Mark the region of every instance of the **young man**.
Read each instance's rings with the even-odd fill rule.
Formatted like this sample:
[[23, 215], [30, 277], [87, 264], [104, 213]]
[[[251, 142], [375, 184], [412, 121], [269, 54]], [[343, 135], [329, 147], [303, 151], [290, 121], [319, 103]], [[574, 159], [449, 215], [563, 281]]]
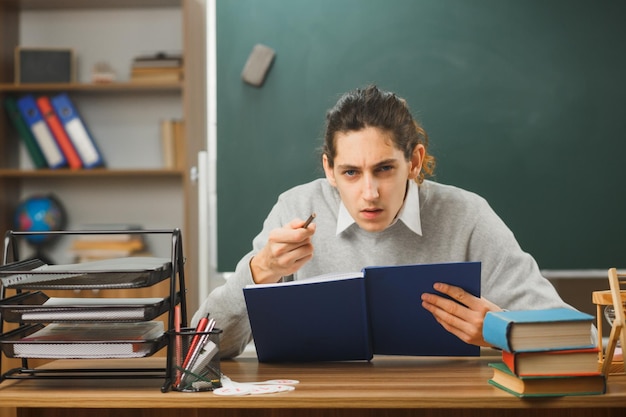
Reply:
[[[282, 279], [301, 279], [331, 272], [357, 271], [366, 266], [442, 262], [481, 261], [482, 298], [477, 298], [459, 288], [440, 283], [435, 285], [432, 293], [415, 294], [415, 301], [429, 311], [444, 328], [466, 342], [477, 345], [486, 345], [482, 337], [482, 325], [485, 314], [491, 310], [549, 308], [566, 306], [550, 283], [541, 275], [535, 260], [521, 249], [512, 233], [482, 197], [470, 192], [424, 179], [433, 174], [435, 160], [428, 152], [428, 136], [413, 118], [405, 101], [392, 93], [372, 86], [346, 93], [328, 113], [322, 156], [325, 177], [293, 188], [282, 194], [264, 222], [263, 229], [253, 242], [253, 249], [239, 261], [234, 274], [224, 284], [211, 293], [194, 316], [192, 324], [209, 312], [223, 330], [221, 349], [223, 358], [239, 355], [252, 338], [242, 289], [245, 285], [276, 282]], [[316, 214], [315, 222], [304, 228], [304, 219], [312, 213]], [[446, 294], [462, 304], [447, 299], [439, 294]]]

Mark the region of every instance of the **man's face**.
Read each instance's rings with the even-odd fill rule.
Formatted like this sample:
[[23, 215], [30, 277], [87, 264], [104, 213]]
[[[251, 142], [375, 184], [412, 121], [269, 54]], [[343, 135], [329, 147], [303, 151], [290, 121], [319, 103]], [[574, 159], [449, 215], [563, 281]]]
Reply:
[[375, 232], [384, 230], [392, 223], [402, 206], [406, 192], [407, 180], [416, 178], [420, 170], [424, 147], [418, 144], [411, 160], [406, 162], [403, 152], [395, 147], [389, 134], [373, 127], [367, 127], [361, 131], [339, 132], [335, 138], [337, 153], [334, 162], [334, 167], [330, 168], [325, 154], [323, 160], [326, 176], [330, 183], [336, 187], [347, 210], [359, 226], [366, 231]]

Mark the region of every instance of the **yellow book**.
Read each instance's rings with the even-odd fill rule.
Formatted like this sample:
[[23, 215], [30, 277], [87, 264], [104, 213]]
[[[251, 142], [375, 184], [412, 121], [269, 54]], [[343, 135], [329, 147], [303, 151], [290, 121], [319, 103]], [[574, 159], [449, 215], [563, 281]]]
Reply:
[[144, 246], [143, 238], [137, 237], [126, 241], [98, 240], [87, 240], [77, 239], [73, 241], [71, 249], [74, 250], [100, 250], [123, 251], [133, 251], [142, 250]]

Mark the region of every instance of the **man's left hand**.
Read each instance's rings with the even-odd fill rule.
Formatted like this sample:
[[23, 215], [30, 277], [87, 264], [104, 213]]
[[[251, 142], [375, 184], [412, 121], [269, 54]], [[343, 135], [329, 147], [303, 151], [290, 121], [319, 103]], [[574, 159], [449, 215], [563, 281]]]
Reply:
[[435, 319], [448, 331], [467, 343], [480, 346], [491, 346], [484, 341], [482, 333], [484, 317], [488, 311], [501, 311], [502, 309], [484, 298], [478, 298], [458, 287], [442, 283], [435, 283], [433, 287], [435, 290], [452, 298], [452, 300], [435, 294], [427, 293], [421, 294], [422, 306], [427, 310], [432, 313]]

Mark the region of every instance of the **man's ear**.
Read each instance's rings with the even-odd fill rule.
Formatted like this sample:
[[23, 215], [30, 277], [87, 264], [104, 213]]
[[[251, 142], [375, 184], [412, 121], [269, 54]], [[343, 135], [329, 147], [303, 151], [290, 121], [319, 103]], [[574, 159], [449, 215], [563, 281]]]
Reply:
[[336, 180], [333, 169], [332, 168], [329, 163], [328, 158], [326, 154], [323, 154], [322, 159], [325, 175], [330, 184], [334, 187], [336, 187]]
[[411, 167], [409, 175], [409, 179], [416, 179], [418, 176], [421, 170], [425, 155], [425, 147], [421, 144], [417, 144], [414, 149], [411, 160]]

